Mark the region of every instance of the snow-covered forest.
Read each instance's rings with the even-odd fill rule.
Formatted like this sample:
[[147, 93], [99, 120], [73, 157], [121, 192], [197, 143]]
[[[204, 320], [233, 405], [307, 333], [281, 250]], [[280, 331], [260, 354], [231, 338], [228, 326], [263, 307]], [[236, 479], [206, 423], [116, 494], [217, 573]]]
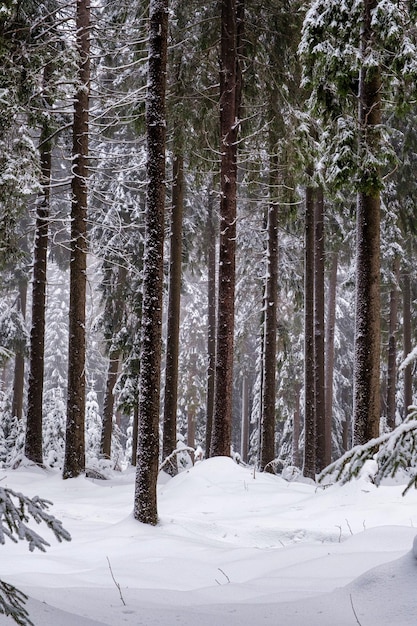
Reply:
[[[82, 475], [99, 481], [135, 471], [133, 505], [135, 521], [158, 525], [157, 475], [173, 477], [208, 457], [228, 457], [254, 471], [307, 481], [347, 482], [372, 464], [372, 482], [377, 486], [400, 470], [405, 490], [414, 485], [417, 437], [415, 367], [417, 336], [413, 313], [417, 287], [415, 279], [416, 185], [417, 9], [414, 2], [383, 0], [221, 0], [214, 2], [95, 0], [7, 0], [0, 5], [0, 292], [0, 469], [9, 473], [32, 464], [71, 481]], [[1, 519], [11, 520], [5, 491]]]

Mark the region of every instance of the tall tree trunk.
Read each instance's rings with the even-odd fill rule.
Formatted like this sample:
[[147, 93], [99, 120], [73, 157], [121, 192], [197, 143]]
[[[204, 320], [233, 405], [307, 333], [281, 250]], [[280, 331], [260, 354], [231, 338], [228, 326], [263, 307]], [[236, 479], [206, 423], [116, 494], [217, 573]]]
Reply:
[[208, 282], [208, 309], [207, 314], [208, 318], [207, 341], [207, 380], [206, 403], [206, 458], [210, 457], [210, 450], [212, 430], [214, 407], [215, 373], [215, 363], [216, 355], [215, 351], [216, 343], [216, 231], [214, 219], [213, 202], [213, 194], [209, 188], [208, 199], [206, 232], [207, 234], [207, 260]]
[[131, 462], [132, 466], [136, 467], [137, 463], [138, 434], [139, 412], [139, 406], [135, 404], [133, 413], [132, 436], [132, 451]]
[[249, 445], [249, 393], [248, 378], [246, 373], [244, 373], [242, 379], [242, 399], [241, 422], [241, 457], [243, 462], [247, 463], [248, 459]]
[[[182, 241], [184, 194], [184, 168], [183, 157], [181, 153], [174, 155], [173, 162], [172, 212], [171, 221], [169, 290], [167, 324], [167, 334], [165, 380], [163, 432], [163, 443], [162, 456], [163, 460], [172, 454], [177, 445], [177, 409], [178, 387], [178, 369], [179, 347], [181, 284], [182, 272]], [[166, 471], [172, 475], [176, 475], [178, 470], [175, 456], [166, 467]]]
[[300, 397], [301, 387], [297, 382], [294, 389], [295, 399], [295, 406], [293, 420], [293, 434], [292, 457], [292, 463], [296, 468], [301, 466], [300, 452], [299, 445], [299, 440], [301, 432], [300, 407]]
[[[40, 137], [40, 156], [42, 192], [37, 201], [37, 212], [35, 234], [32, 292], [32, 315], [30, 341], [30, 357], [29, 370], [27, 420], [25, 438], [25, 456], [32, 461], [39, 464], [43, 464], [42, 437], [44, 371], [45, 321], [47, 275], [48, 230], [50, 203], [51, 163], [51, 154], [50, 125], [46, 117]], [[44, 72], [44, 84], [46, 87], [49, 81], [50, 66], [46, 65]], [[49, 100], [46, 105], [52, 105]]]
[[159, 455], [159, 418], [161, 379], [161, 345], [163, 274], [164, 217], [165, 207], [165, 154], [166, 134], [165, 105], [167, 56], [168, 10], [168, 0], [150, 0], [149, 22], [148, 84], [146, 106], [147, 158], [147, 182], [146, 231], [144, 265], [140, 379], [139, 415], [137, 463], [134, 504], [134, 517], [141, 522], [154, 525], [158, 522], [156, 492]]
[[[402, 280], [403, 302], [403, 355], [404, 359], [409, 355], [412, 349], [411, 307], [411, 294], [410, 273], [408, 269], [403, 273]], [[407, 415], [409, 406], [413, 405], [412, 382], [412, 365], [410, 362], [404, 369], [404, 411], [403, 420]]]
[[109, 459], [111, 458], [111, 453], [112, 431], [114, 407], [114, 389], [117, 381], [120, 357], [120, 350], [116, 349], [110, 351], [109, 358], [105, 394], [103, 406], [103, 412], [102, 427], [100, 447], [100, 453], [104, 458]]
[[76, 477], [85, 470], [85, 326], [87, 247], [87, 186], [88, 164], [89, 98], [90, 74], [90, 0], [77, 0], [76, 25], [76, 37], [79, 56], [79, 69], [78, 74], [80, 86], [75, 98], [73, 130], [73, 174], [71, 184], [72, 195], [71, 226], [70, 296], [69, 310], [68, 388], [65, 453], [63, 473], [64, 478]]
[[113, 344], [115, 338], [120, 331], [123, 322], [125, 310], [124, 300], [127, 277], [127, 269], [124, 265], [120, 265], [117, 269], [117, 276], [114, 291], [107, 301], [107, 308], [105, 308], [104, 315], [110, 318], [113, 336], [110, 338], [109, 359], [105, 394], [103, 406], [103, 411], [102, 428], [100, 446], [100, 453], [104, 458], [111, 459], [111, 450], [113, 423], [114, 405], [114, 389], [117, 382], [119, 365], [121, 355], [121, 351], [118, 346]]
[[390, 294], [390, 307], [388, 353], [387, 382], [387, 425], [392, 431], [395, 427], [396, 407], [396, 394], [397, 372], [396, 362], [397, 358], [397, 343], [396, 339], [398, 318], [398, 289], [400, 260], [397, 256], [394, 261], [393, 272], [393, 283]]
[[325, 412], [326, 418], [330, 432], [330, 457], [331, 455], [331, 439], [333, 419], [333, 389], [334, 367], [334, 349], [335, 331], [336, 309], [337, 274], [338, 266], [338, 252], [333, 252], [332, 257], [329, 281], [328, 300], [325, 346], [325, 401], [326, 407]]
[[304, 451], [303, 476], [314, 479], [316, 471], [316, 434], [315, 411], [315, 387], [314, 364], [314, 242], [315, 238], [314, 225], [314, 191], [313, 187], [306, 187], [305, 227], [305, 256], [304, 279]]
[[[22, 416], [23, 410], [24, 386], [25, 358], [24, 350], [23, 347], [16, 350], [14, 366], [13, 385], [12, 416], [20, 420]], [[19, 281], [19, 285], [18, 308], [22, 315], [23, 319], [26, 319], [26, 312], [27, 294], [28, 282], [26, 277], [22, 277]]]
[[[266, 469], [270, 472], [275, 471], [270, 462], [275, 458], [275, 427], [276, 379], [277, 331], [278, 278], [278, 232], [279, 210], [277, 201], [271, 201], [268, 210], [268, 221], [267, 230], [268, 234], [266, 275], [264, 309], [265, 313], [264, 324], [263, 377], [263, 387], [261, 445], [260, 467], [261, 471]], [[276, 156], [271, 158], [271, 172], [270, 179], [272, 191], [276, 182], [278, 165]]]
[[324, 207], [323, 190], [320, 186], [315, 193], [315, 234], [314, 271], [314, 346], [315, 362], [314, 366], [315, 380], [315, 411], [316, 433], [316, 469], [318, 473], [331, 462], [331, 434], [326, 414], [325, 395], [325, 339], [324, 316], [325, 307], [324, 300], [324, 280], [325, 258], [324, 233]]
[[[362, 444], [379, 435], [380, 411], [380, 193], [379, 189], [380, 179], [379, 172], [374, 170], [362, 172], [363, 183], [358, 193], [357, 204], [356, 280], [355, 358], [354, 373], [354, 434], [353, 439], [354, 445]], [[376, 0], [364, 0], [364, 16], [361, 34], [361, 47], [362, 65], [359, 78], [359, 105], [360, 149], [363, 154], [377, 154], [381, 149], [378, 131], [381, 121], [381, 79], [379, 69], [367, 67], [366, 60], [373, 40], [372, 13], [377, 4]]]
[[236, 0], [221, 0], [221, 40], [220, 63], [220, 98], [221, 168], [220, 235], [217, 318], [216, 360], [215, 377], [215, 402], [211, 448], [211, 456], [230, 456], [231, 442], [233, 370], [234, 322], [236, 226], [237, 166], [237, 125], [239, 105], [236, 98], [241, 89], [237, 86], [237, 67], [238, 63], [237, 48]]

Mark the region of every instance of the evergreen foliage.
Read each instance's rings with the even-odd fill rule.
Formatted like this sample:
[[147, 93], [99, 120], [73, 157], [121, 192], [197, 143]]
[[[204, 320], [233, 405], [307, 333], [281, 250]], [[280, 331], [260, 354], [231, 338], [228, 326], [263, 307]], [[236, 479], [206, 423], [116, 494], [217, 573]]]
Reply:
[[[44, 552], [50, 544], [38, 533], [28, 523], [32, 520], [39, 524], [45, 524], [59, 542], [71, 540], [71, 536], [63, 527], [61, 522], [47, 511], [52, 503], [37, 496], [31, 498], [7, 488], [0, 488], [0, 544], [4, 544], [7, 537], [16, 543], [20, 540], [28, 542], [30, 551], [38, 549]], [[0, 580], [0, 613], [11, 616], [18, 625], [25, 626], [33, 626], [28, 614], [24, 606], [27, 596], [13, 586]]]
[[318, 482], [339, 482], [343, 484], [358, 476], [363, 470], [366, 463], [370, 461], [375, 463], [368, 468], [372, 482], [378, 486], [385, 478], [393, 478], [402, 469], [406, 475], [408, 482], [403, 495], [413, 486], [417, 488], [417, 407], [410, 407], [410, 413], [404, 421], [391, 432], [385, 433], [379, 437], [371, 440], [365, 444], [356, 446], [347, 452], [343, 456], [323, 470], [318, 478]]

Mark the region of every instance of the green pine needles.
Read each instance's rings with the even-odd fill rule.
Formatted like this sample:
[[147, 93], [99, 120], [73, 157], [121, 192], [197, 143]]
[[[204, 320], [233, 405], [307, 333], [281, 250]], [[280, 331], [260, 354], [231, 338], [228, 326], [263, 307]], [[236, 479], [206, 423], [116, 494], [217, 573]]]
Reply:
[[[61, 522], [47, 511], [52, 503], [38, 497], [30, 498], [7, 488], [0, 488], [0, 544], [4, 544], [6, 537], [17, 543], [20, 539], [28, 542], [30, 552], [36, 548], [44, 552], [49, 543], [28, 525], [32, 519], [38, 524], [43, 523], [50, 529], [59, 542], [71, 540], [71, 536], [63, 527]], [[25, 594], [10, 584], [0, 581], [0, 613], [13, 618], [16, 623], [22, 626], [34, 626], [24, 606], [27, 599]]]
[[372, 475], [372, 482], [379, 487], [384, 478], [393, 478], [399, 470], [403, 470], [409, 479], [403, 495], [413, 486], [417, 488], [417, 407], [410, 407], [410, 412], [404, 422], [398, 426], [391, 432], [371, 440], [363, 445], [356, 446], [347, 452], [339, 459], [324, 469], [318, 478], [318, 482], [329, 481], [344, 484], [357, 477], [363, 469], [366, 462], [373, 460], [376, 464], [376, 468]]

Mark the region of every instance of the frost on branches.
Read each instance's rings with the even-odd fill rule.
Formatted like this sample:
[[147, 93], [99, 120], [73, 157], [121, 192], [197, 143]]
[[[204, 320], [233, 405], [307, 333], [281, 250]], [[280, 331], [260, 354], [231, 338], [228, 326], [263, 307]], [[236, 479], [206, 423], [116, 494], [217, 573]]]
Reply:
[[413, 486], [417, 487], [417, 407], [410, 407], [410, 412], [406, 420], [391, 432], [371, 440], [365, 444], [356, 446], [347, 452], [339, 459], [324, 469], [318, 478], [319, 482], [330, 480], [344, 484], [359, 475], [367, 461], [374, 461], [375, 467], [371, 477], [374, 484], [379, 486], [384, 478], [393, 478], [400, 469], [407, 475], [408, 482], [403, 495]]
[[[26, 540], [29, 545], [29, 550], [32, 551], [36, 548], [42, 551], [50, 544], [27, 524], [33, 519], [37, 524], [44, 523], [53, 533], [59, 542], [64, 540], [69, 541], [72, 537], [63, 527], [61, 522], [47, 511], [51, 503], [38, 497], [30, 498], [7, 488], [0, 488], [0, 544], [4, 544], [7, 537], [16, 543], [20, 540]], [[13, 586], [0, 580], [0, 613], [13, 618], [15, 622], [23, 626], [32, 625], [27, 612], [24, 607], [27, 596]]]

